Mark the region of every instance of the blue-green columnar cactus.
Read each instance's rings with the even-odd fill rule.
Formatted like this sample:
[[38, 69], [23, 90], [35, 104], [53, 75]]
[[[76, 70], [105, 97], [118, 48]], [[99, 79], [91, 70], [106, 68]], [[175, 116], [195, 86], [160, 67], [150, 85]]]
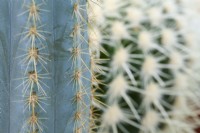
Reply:
[[198, 17], [195, 12], [195, 8], [186, 4], [194, 1], [168, 0], [103, 0], [94, 4], [90, 10], [95, 10], [95, 14], [88, 14], [96, 27], [91, 30], [90, 40], [95, 40], [97, 45], [90, 45], [93, 52], [95, 62], [92, 71], [97, 79], [93, 86], [93, 105], [96, 111], [98, 120], [94, 121], [96, 124], [96, 131], [100, 133], [195, 133], [194, 129], [199, 125], [198, 114], [199, 102], [199, 65], [198, 61], [200, 57], [199, 50], [200, 50], [197, 30], [193, 28]]
[[86, 0], [64, 0], [60, 1], [48, 0], [2, 0], [0, 6], [0, 54], [1, 62], [0, 81], [1, 85], [0, 90], [0, 131], [6, 133], [88, 133], [89, 131], [91, 87], [90, 56], [88, 42], [88, 35], [87, 30], [88, 26], [87, 7]]

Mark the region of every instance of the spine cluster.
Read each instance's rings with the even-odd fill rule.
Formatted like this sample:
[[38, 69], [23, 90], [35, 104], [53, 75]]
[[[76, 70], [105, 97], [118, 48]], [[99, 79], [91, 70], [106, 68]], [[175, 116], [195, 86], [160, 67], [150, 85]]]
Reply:
[[99, 91], [102, 92], [102, 84], [103, 86], [105, 85], [103, 81], [99, 77], [101, 76], [100, 73], [104, 73], [107, 68], [102, 65], [102, 63], [105, 63], [110, 59], [106, 58], [102, 58], [100, 57], [100, 53], [105, 53], [103, 54], [108, 55], [108, 53], [101, 45], [102, 38], [101, 33], [99, 29], [99, 27], [102, 23], [104, 20], [104, 18], [102, 16], [102, 10], [103, 8], [101, 7], [102, 3], [102, 1], [96, 0], [89, 0], [87, 10], [88, 8], [88, 17], [89, 25], [88, 29], [89, 35], [89, 45], [91, 68], [90, 66], [91, 76], [91, 98], [90, 117], [90, 129], [89, 133], [95, 133], [98, 131], [99, 127], [98, 123], [100, 123], [100, 121], [99, 117], [100, 117], [98, 108], [102, 108], [102, 105], [106, 105], [102, 99], [100, 99], [101, 94], [99, 94]]
[[22, 70], [16, 70], [21, 72], [22, 77], [15, 80], [19, 81], [19, 85], [15, 89], [21, 90], [21, 98], [20, 102], [24, 103], [24, 110], [20, 111], [23, 111], [25, 115], [25, 119], [21, 128], [21, 133], [41, 133], [45, 132], [45, 127], [44, 123], [47, 119], [43, 113], [49, 112], [45, 108], [47, 104], [48, 96], [47, 90], [52, 88], [46, 83], [50, 78], [50, 74], [48, 68], [49, 62], [50, 62], [48, 50], [48, 46], [46, 35], [51, 33], [44, 30], [46, 25], [44, 23], [43, 17], [48, 11], [44, 9], [46, 5], [45, 1], [27, 0], [23, 3], [22, 7], [24, 11], [20, 13], [18, 17], [26, 18], [26, 22], [24, 26], [23, 32], [18, 34], [20, 37], [19, 47], [18, 49], [20, 54], [15, 58], [19, 60], [19, 64]]
[[90, 100], [90, 85], [87, 84], [90, 82], [90, 69], [89, 60], [88, 58], [90, 57], [88, 48], [87, 29], [88, 23], [86, 15], [87, 12], [86, 7], [86, 2], [83, 0], [75, 0], [71, 2], [73, 5], [73, 10], [72, 14], [73, 22], [74, 22], [73, 29], [70, 36], [72, 38], [73, 42], [70, 47], [71, 47], [69, 50], [71, 55], [69, 60], [70, 60], [72, 64], [71, 65], [70, 73], [72, 72], [70, 79], [71, 79], [69, 83], [72, 84], [74, 93], [73, 101], [73, 105], [75, 105], [75, 110], [73, 114], [73, 121], [74, 125], [73, 130], [74, 133], [87, 133], [89, 129], [88, 127], [89, 121], [89, 111], [90, 105], [88, 104]]

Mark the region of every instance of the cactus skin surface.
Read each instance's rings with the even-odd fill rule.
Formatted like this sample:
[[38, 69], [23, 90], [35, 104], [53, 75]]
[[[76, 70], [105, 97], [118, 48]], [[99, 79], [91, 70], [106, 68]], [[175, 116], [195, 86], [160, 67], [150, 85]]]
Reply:
[[10, 24], [10, 18], [8, 17], [10, 12], [9, 3], [7, 0], [2, 0], [0, 6], [0, 131], [3, 132], [8, 133], [9, 131], [9, 99], [10, 95], [9, 92], [10, 92], [8, 88], [9, 88], [9, 65], [10, 65], [9, 61], [10, 35], [10, 27], [9, 22]]

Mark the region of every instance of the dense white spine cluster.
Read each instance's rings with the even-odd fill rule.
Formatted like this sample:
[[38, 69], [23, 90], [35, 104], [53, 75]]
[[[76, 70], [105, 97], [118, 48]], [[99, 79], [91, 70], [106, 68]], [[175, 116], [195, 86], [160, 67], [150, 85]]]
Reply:
[[[119, 131], [125, 133], [133, 132], [148, 133], [153, 133], [157, 132], [162, 133], [194, 133], [194, 129], [200, 122], [197, 120], [199, 104], [198, 103], [199, 99], [198, 95], [199, 75], [200, 65], [199, 60], [200, 56], [199, 52], [200, 48], [198, 45], [199, 39], [195, 36], [199, 36], [199, 31], [193, 27], [198, 21], [198, 8], [191, 3], [198, 1], [180, 0], [128, 0], [121, 1], [115, 0], [103, 0], [97, 3], [93, 4], [89, 17], [96, 28], [90, 32], [98, 34], [90, 34], [90, 40], [94, 40], [90, 44], [90, 48], [95, 58], [92, 60], [99, 60], [93, 65], [99, 69], [92, 69], [95, 78], [100, 79], [96, 76], [102, 75], [104, 81], [95, 80], [94, 86], [96, 90], [103, 85], [102, 90], [106, 91], [106, 94], [100, 94], [104, 91], [95, 91], [93, 100], [94, 106], [103, 112], [100, 122], [100, 126], [95, 128], [99, 129], [99, 133], [118, 133]], [[126, 125], [131, 125], [134, 129], [126, 129]], [[91, 12], [93, 8], [96, 12]], [[140, 131], [134, 130], [136, 127]], [[105, 56], [110, 59], [104, 59]], [[107, 103], [101, 103], [105, 101]], [[104, 51], [106, 48], [107, 52]]]

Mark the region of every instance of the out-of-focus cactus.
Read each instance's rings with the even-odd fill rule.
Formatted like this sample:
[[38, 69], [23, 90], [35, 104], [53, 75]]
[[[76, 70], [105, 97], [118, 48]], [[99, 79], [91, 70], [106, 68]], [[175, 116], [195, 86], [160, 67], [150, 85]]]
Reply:
[[90, 10], [96, 10], [95, 14], [90, 14], [92, 20], [96, 26], [96, 29], [91, 29], [90, 40], [95, 40], [96, 42], [91, 42], [90, 46], [96, 61], [93, 66], [94, 77], [98, 79], [93, 84], [94, 88], [93, 97], [93, 105], [97, 110], [97, 117], [101, 115], [100, 119], [95, 121], [97, 129], [92, 130], [101, 133], [155, 133], [194, 133], [194, 129], [199, 123], [198, 117], [199, 99], [198, 92], [199, 80], [199, 61], [200, 56], [199, 52], [200, 48], [198, 45], [199, 41], [198, 37], [198, 30], [194, 28], [195, 22], [198, 17], [193, 7], [185, 4], [190, 1], [172, 0], [103, 0], [96, 4], [95, 2]]

